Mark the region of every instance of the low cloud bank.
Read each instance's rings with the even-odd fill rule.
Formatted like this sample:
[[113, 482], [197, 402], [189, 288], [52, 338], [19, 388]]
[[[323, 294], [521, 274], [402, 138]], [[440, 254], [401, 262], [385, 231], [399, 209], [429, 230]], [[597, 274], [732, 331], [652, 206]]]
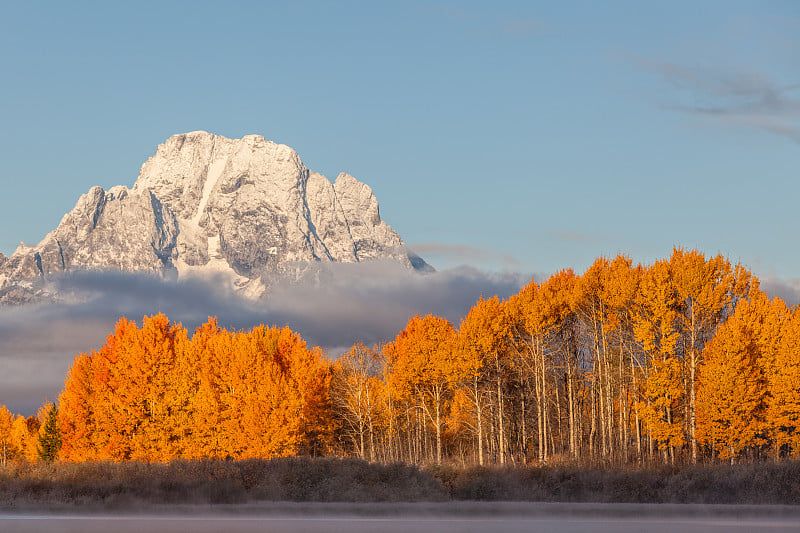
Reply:
[[44, 398], [55, 400], [63, 385], [64, 377], [76, 354], [99, 348], [120, 317], [125, 316], [140, 323], [143, 316], [162, 312], [174, 321], [180, 321], [191, 332], [211, 316], [217, 316], [221, 325], [231, 329], [248, 329], [258, 324], [287, 325], [302, 335], [309, 344], [321, 346], [335, 354], [359, 341], [369, 344], [392, 339], [405, 325], [410, 315], [431, 313], [446, 317], [456, 325], [480, 295], [508, 297], [531, 279], [516, 273], [491, 274], [467, 266], [422, 275], [390, 262], [374, 262], [361, 264], [331, 264], [318, 268], [312, 282], [276, 284], [265, 301], [250, 301], [226, 292], [227, 280], [221, 279], [171, 281], [156, 277], [112, 272], [86, 272], [69, 274], [53, 282], [61, 294], [69, 295], [62, 303], [0, 308], [0, 403], [17, 413], [33, 414]]
[[794, 306], [800, 303], [800, 279], [794, 278], [784, 280], [774, 277], [761, 278], [760, 288], [771, 298], [779, 297], [789, 306]]

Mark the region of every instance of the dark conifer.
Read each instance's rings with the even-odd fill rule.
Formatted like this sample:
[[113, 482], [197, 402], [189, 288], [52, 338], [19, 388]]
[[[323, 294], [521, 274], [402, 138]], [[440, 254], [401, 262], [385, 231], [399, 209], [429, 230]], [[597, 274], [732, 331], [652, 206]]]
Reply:
[[39, 436], [38, 451], [39, 458], [47, 462], [52, 462], [57, 458], [61, 445], [61, 438], [58, 423], [58, 410], [55, 404], [51, 404], [49, 409], [42, 429]]

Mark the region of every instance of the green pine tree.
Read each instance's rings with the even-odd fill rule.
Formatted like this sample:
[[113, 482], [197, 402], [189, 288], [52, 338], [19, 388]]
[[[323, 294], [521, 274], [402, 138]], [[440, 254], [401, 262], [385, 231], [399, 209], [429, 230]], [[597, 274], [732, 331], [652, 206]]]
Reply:
[[44, 423], [39, 435], [38, 450], [38, 455], [41, 460], [48, 462], [53, 462], [57, 457], [61, 447], [61, 437], [58, 422], [58, 410], [55, 404], [51, 404]]

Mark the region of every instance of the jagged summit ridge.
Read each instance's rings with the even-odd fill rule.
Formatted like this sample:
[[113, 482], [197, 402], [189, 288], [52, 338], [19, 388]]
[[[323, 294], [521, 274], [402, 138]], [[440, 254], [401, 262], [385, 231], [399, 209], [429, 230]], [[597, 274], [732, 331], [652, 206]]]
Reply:
[[274, 278], [316, 262], [357, 262], [388, 257], [411, 268], [429, 268], [423, 261], [407, 251], [400, 237], [380, 217], [378, 203], [370, 187], [344, 172], [332, 183], [326, 177], [307, 169], [294, 149], [252, 134], [237, 140], [197, 131], [169, 137], [143, 165], [133, 187], [93, 188], [79, 198], [74, 209], [65, 215], [56, 229], [34, 247], [21, 245], [10, 258], [0, 257], [0, 301], [15, 303], [35, 295], [40, 281], [58, 273], [78, 269], [115, 270], [184, 276], [227, 275], [237, 290], [253, 297], [261, 295]]

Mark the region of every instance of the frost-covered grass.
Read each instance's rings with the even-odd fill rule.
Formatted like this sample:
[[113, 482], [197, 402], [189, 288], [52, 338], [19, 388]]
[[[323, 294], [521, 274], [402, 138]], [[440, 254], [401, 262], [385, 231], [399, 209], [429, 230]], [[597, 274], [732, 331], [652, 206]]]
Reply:
[[800, 462], [783, 462], [741, 465], [693, 466], [653, 469], [605, 469], [562, 466], [539, 468], [483, 468], [433, 467], [429, 469], [448, 491], [452, 499], [463, 500], [620, 503], [691, 503], [714, 504], [777, 504], [800, 505]]
[[278, 458], [280, 459], [230, 461], [220, 460], [174, 461], [167, 463], [45, 463], [12, 465], [0, 470], [0, 509], [34, 505], [87, 505], [100, 504], [110, 507], [135, 507], [145, 504], [227, 504], [261, 501], [371, 502], [422, 501], [440, 501], [448, 499], [447, 494], [431, 474], [403, 464], [369, 464], [361, 460], [326, 458]]
[[264, 502], [437, 502], [456, 500], [618, 503], [778, 504], [800, 505], [800, 462], [741, 465], [619, 470], [563, 466], [553, 467], [465, 468], [448, 465], [423, 469], [401, 464], [371, 464], [355, 459], [323, 458], [281, 458], [270, 460], [228, 461], [222, 460], [176, 461], [168, 463], [59, 463], [15, 464], [0, 469], [0, 510], [55, 506], [121, 508], [141, 508], [149, 505], [244, 504]]

